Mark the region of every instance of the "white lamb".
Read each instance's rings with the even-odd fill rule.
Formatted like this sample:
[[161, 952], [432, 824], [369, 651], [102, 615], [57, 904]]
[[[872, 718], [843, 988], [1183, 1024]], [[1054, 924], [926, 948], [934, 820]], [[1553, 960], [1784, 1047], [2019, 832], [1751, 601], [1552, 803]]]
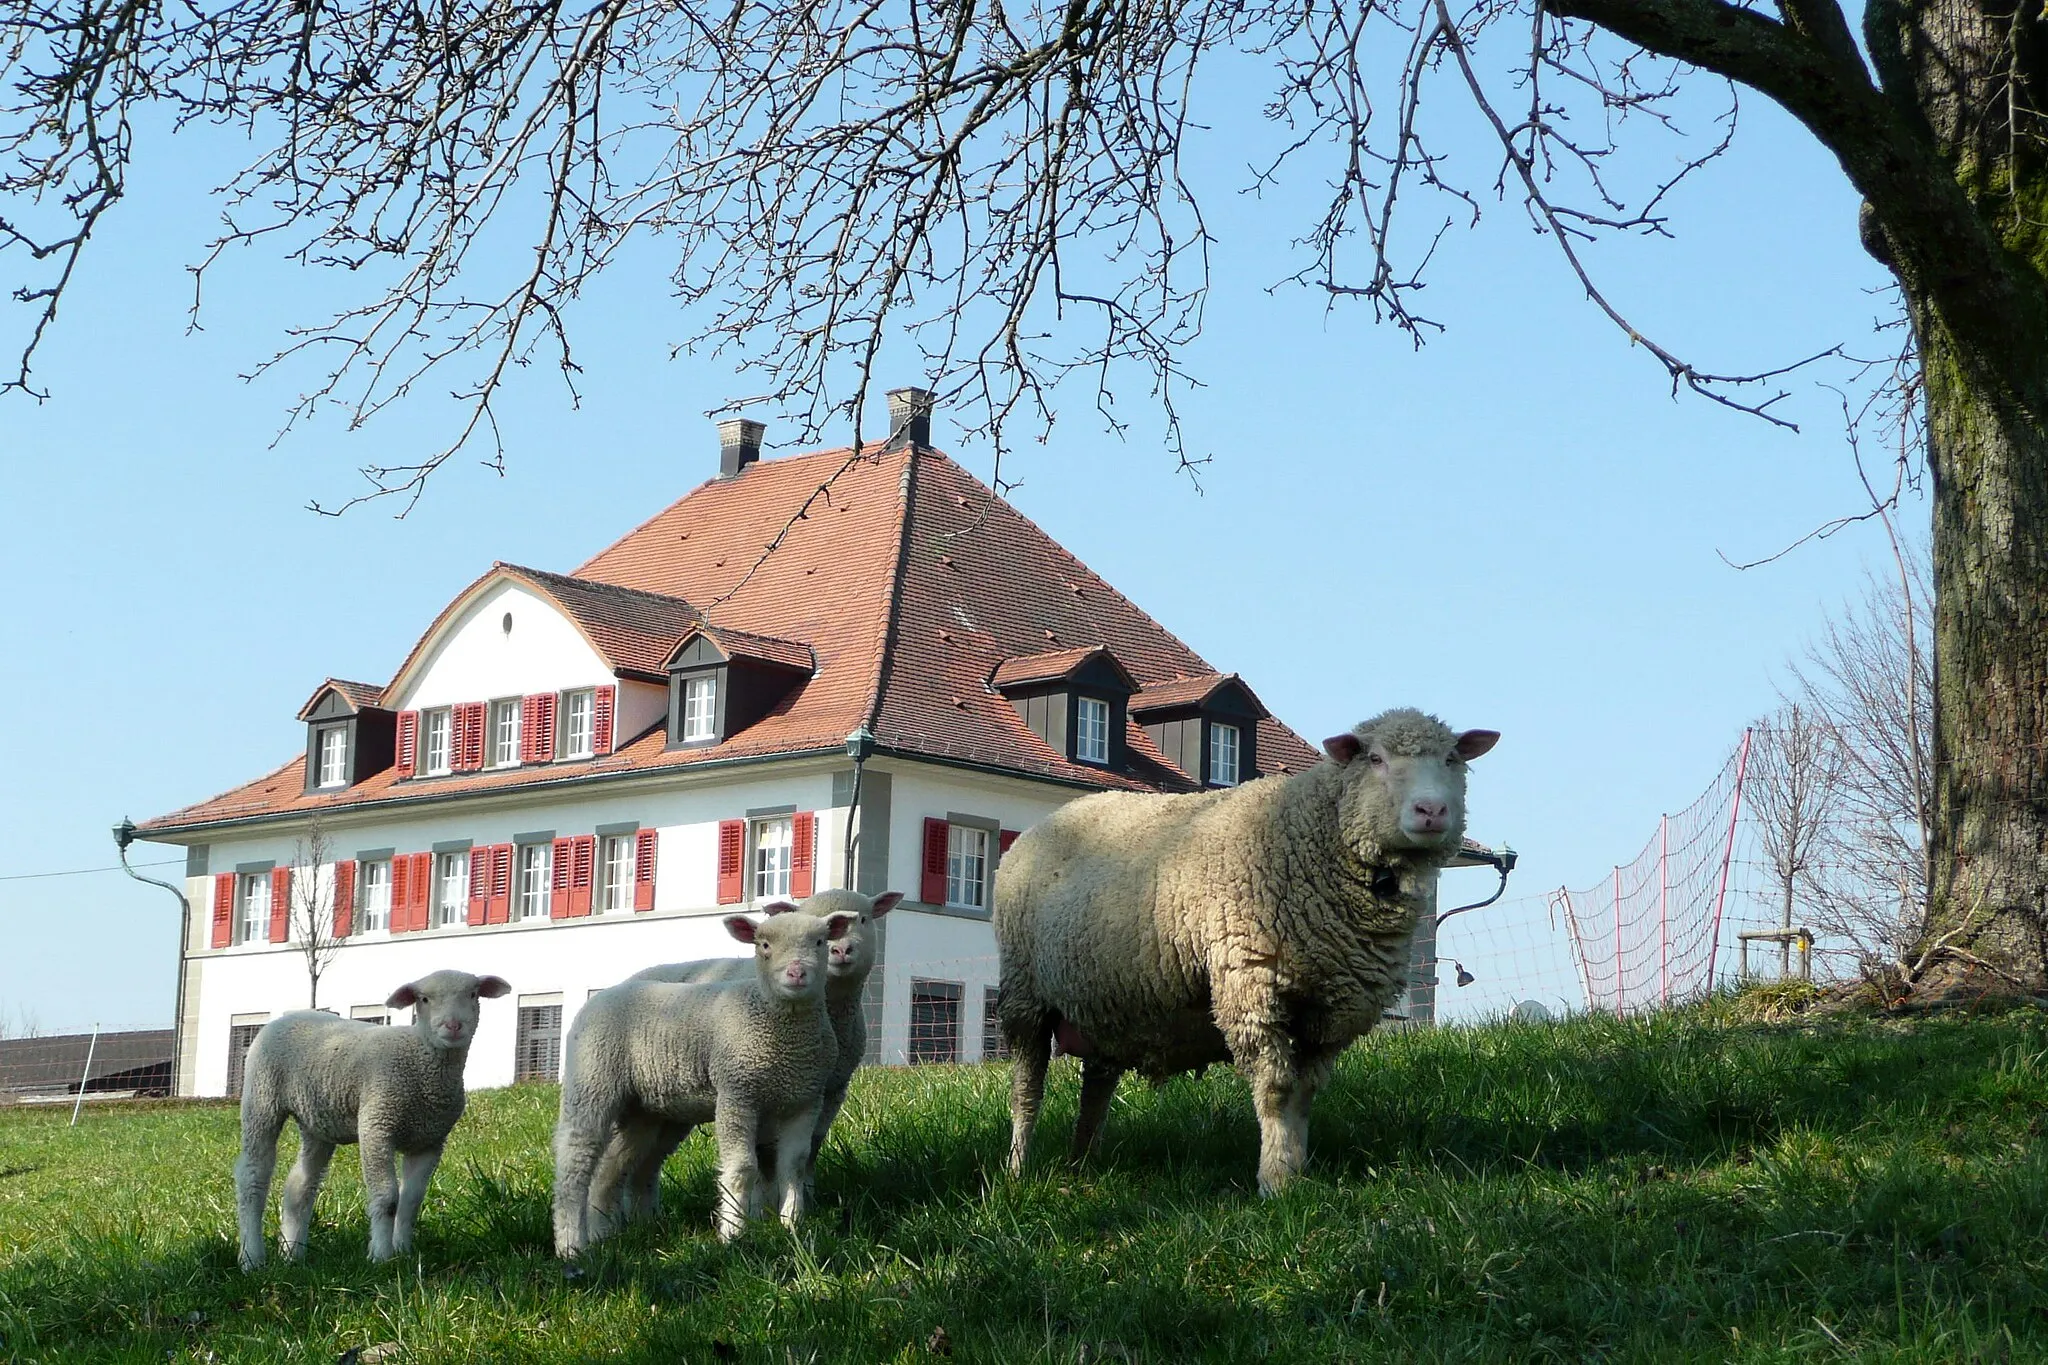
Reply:
[[838, 1041], [825, 1011], [826, 944], [845, 935], [857, 917], [842, 913], [823, 919], [788, 913], [756, 922], [738, 914], [724, 920], [730, 934], [755, 946], [754, 976], [745, 981], [686, 984], [630, 980], [594, 994], [580, 1011], [566, 1041], [560, 1115], [556, 1131], [555, 1240], [557, 1255], [570, 1259], [611, 1230], [608, 1211], [617, 1206], [617, 1189], [592, 1189], [604, 1150], [623, 1129], [631, 1150], [645, 1150], [670, 1125], [688, 1131], [715, 1118], [720, 1165], [720, 1194], [716, 1225], [721, 1241], [737, 1237], [754, 1206], [762, 1172], [756, 1142], [775, 1149], [772, 1176], [775, 1197], [784, 1225], [795, 1226], [804, 1208], [803, 1161], [838, 1058]]
[[[840, 912], [856, 915], [856, 921], [841, 938], [830, 942], [825, 1005], [838, 1042], [838, 1060], [824, 1097], [803, 1169], [807, 1200], [814, 1185], [817, 1159], [845, 1100], [850, 1081], [865, 1055], [867, 1038], [863, 991], [875, 961], [875, 934], [870, 926], [902, 899], [902, 893], [889, 891], [871, 899], [851, 890], [831, 889], [806, 898], [799, 906], [779, 900], [761, 908], [768, 916], [798, 910], [821, 919]], [[658, 1211], [660, 1175], [663, 1165], [690, 1132], [688, 1127], [670, 1124], [655, 1130], [622, 1131], [608, 1147], [593, 1184], [593, 1215], [612, 1223], [653, 1216]], [[633, 974], [632, 980], [686, 983], [746, 980], [756, 972], [752, 960], [740, 957], [725, 957], [654, 966]], [[598, 1206], [599, 1195], [610, 1201], [616, 1191], [616, 1202]], [[646, 1142], [644, 1148], [632, 1146], [635, 1139]], [[772, 1163], [762, 1155], [763, 1170]]]
[[997, 871], [993, 923], [1001, 958], [1000, 1020], [1014, 1056], [1012, 1171], [1021, 1171], [1040, 1104], [1052, 1041], [1084, 1059], [1075, 1156], [1092, 1146], [1121, 1075], [1132, 1068], [1157, 1079], [1229, 1059], [1248, 1078], [1260, 1124], [1259, 1190], [1275, 1193], [1305, 1164], [1308, 1108], [1340, 1051], [1375, 1025], [1403, 985], [1413, 929], [1438, 871], [1462, 846], [1467, 762], [1491, 750], [1499, 735], [1482, 729], [1458, 733], [1419, 711], [1397, 708], [1324, 742], [1327, 760], [1298, 775], [1267, 777], [1230, 790], [1188, 795], [1101, 794], [1074, 801], [1023, 834]]
[[[246, 1054], [241, 1105], [242, 1147], [235, 1169], [242, 1268], [253, 1271], [265, 1262], [263, 1220], [276, 1161], [276, 1145], [287, 1115], [297, 1121], [301, 1152], [285, 1183], [280, 1202], [279, 1251], [288, 1260], [303, 1257], [314, 1201], [336, 1145], [359, 1142], [370, 1230], [369, 1257], [380, 1262], [411, 1249], [416, 1216], [448, 1135], [465, 1108], [464, 1065], [480, 1016], [480, 999], [504, 996], [511, 988], [502, 978], [443, 969], [396, 989], [386, 1003], [392, 1008], [414, 1008], [411, 1027], [387, 1027], [310, 1010], [289, 1012], [263, 1025]], [[403, 1161], [402, 1185], [394, 1176], [394, 1153]]]

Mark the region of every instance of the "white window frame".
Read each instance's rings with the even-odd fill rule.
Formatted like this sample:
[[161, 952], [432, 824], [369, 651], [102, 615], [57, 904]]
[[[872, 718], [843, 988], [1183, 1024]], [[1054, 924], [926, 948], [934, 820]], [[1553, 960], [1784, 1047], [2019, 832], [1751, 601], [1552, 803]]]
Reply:
[[690, 742], [716, 739], [717, 677], [714, 673], [687, 677], [683, 682], [683, 741]]
[[321, 789], [339, 788], [348, 785], [348, 728], [345, 723], [319, 727], [316, 738], [316, 786]]
[[435, 856], [433, 927], [449, 927], [466, 923], [469, 892], [469, 851], [441, 852]]
[[559, 751], [557, 757], [563, 759], [587, 758], [594, 755], [594, 728], [595, 692], [592, 688], [562, 692], [559, 704]]
[[515, 901], [519, 920], [551, 918], [552, 862], [552, 844], [546, 840], [518, 846], [515, 862]]
[[[1077, 699], [1074, 753], [1077, 761], [1101, 764], [1108, 763], [1109, 744], [1110, 704], [1102, 699], [1083, 696]], [[1098, 723], [1091, 725], [1091, 718]]]
[[520, 747], [522, 700], [518, 698], [495, 699], [491, 704], [489, 713], [490, 735], [490, 766], [502, 768], [515, 767], [520, 764]]
[[[1242, 736], [1240, 728], [1233, 724], [1211, 722], [1208, 728], [1209, 749], [1208, 756], [1209, 784], [1219, 786], [1235, 786], [1241, 781]], [[1223, 771], [1226, 750], [1228, 760], [1226, 776]]]
[[594, 913], [607, 913], [631, 909], [635, 869], [637, 836], [633, 833], [600, 837], [593, 902]]
[[238, 889], [239, 911], [236, 923], [236, 943], [267, 941], [272, 910], [272, 872], [240, 873]]
[[426, 775], [446, 775], [452, 772], [452, 708], [443, 707], [422, 711], [420, 721], [420, 771]]
[[988, 901], [989, 853], [990, 833], [985, 829], [967, 824], [948, 824], [946, 905], [963, 908], [986, 909]]
[[794, 849], [793, 818], [790, 814], [753, 819], [750, 823], [750, 854], [747, 866], [748, 887], [755, 902], [786, 898], [790, 895]]
[[361, 925], [358, 932], [388, 932], [390, 921], [392, 888], [390, 859], [365, 860], [361, 865], [362, 899]]

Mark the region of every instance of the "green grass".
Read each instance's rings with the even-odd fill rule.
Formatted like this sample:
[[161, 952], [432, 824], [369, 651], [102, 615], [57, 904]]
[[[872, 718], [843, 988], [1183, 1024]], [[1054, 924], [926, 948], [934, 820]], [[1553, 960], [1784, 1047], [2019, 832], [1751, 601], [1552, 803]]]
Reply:
[[234, 1264], [231, 1176], [238, 1122], [224, 1104], [90, 1109], [76, 1130], [48, 1109], [0, 1110], [0, 1360], [336, 1361], [349, 1347], [385, 1346], [384, 1361], [577, 1360], [930, 1360], [935, 1327], [955, 1360], [1125, 1360], [2048, 1359], [2048, 1019], [2037, 1013], [1764, 1026], [1736, 1023], [1724, 1007], [1659, 1018], [1376, 1036], [1351, 1052], [1314, 1113], [1309, 1174], [1275, 1202], [1254, 1195], [1255, 1130], [1244, 1086], [1226, 1072], [1124, 1091], [1097, 1159], [1078, 1171], [1059, 1160], [1077, 1088], [1070, 1063], [1058, 1064], [1035, 1169], [1019, 1182], [1000, 1173], [1007, 1137], [1007, 1067], [865, 1071], [821, 1165], [819, 1203], [798, 1237], [766, 1224], [727, 1249], [710, 1237], [712, 1145], [700, 1134], [670, 1163], [663, 1220], [600, 1246], [570, 1280], [549, 1253], [551, 1086], [478, 1093], [451, 1143], [423, 1214], [417, 1255], [380, 1268], [367, 1265], [359, 1177], [346, 1152], [336, 1158], [306, 1264], [241, 1275]]

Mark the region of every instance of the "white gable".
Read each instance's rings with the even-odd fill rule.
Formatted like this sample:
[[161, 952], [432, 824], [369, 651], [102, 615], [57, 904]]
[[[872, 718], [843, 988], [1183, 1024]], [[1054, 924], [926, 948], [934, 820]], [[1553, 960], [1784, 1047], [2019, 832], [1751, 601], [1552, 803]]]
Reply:
[[393, 709], [423, 709], [465, 702], [599, 685], [614, 681], [612, 672], [575, 625], [551, 602], [518, 582], [502, 581], [487, 585], [442, 626], [402, 683]]

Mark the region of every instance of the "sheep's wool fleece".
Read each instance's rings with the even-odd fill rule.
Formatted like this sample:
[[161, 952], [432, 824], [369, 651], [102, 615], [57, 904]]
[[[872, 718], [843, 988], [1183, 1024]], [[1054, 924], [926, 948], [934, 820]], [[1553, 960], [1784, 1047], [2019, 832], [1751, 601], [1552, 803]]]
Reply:
[[[1266, 777], [1233, 789], [1186, 795], [1106, 793], [1073, 801], [1027, 832], [1006, 856], [998, 872], [993, 920], [1000, 951], [1004, 1018], [1034, 1011], [1057, 1013], [1077, 1028], [1103, 1060], [1159, 1078], [1232, 1058], [1225, 1030], [1278, 1029], [1304, 1048], [1333, 1052], [1369, 1030], [1402, 989], [1414, 927], [1439, 869], [1462, 846], [1462, 801], [1441, 846], [1395, 847], [1345, 793], [1348, 769], [1327, 759], [1301, 774]], [[1447, 726], [1421, 712], [1401, 709], [1356, 727], [1391, 753], [1448, 752], [1457, 740]]]
[[397, 1152], [420, 1152], [439, 1148], [464, 1111], [466, 1097], [463, 1078], [468, 1048], [436, 1049], [413, 1029], [339, 1019], [321, 1011], [287, 1012], [265, 1026], [252, 1045], [245, 1063], [244, 1111], [265, 1107], [294, 1115], [302, 1130], [333, 1144], [357, 1143], [361, 1124], [388, 1135]]

